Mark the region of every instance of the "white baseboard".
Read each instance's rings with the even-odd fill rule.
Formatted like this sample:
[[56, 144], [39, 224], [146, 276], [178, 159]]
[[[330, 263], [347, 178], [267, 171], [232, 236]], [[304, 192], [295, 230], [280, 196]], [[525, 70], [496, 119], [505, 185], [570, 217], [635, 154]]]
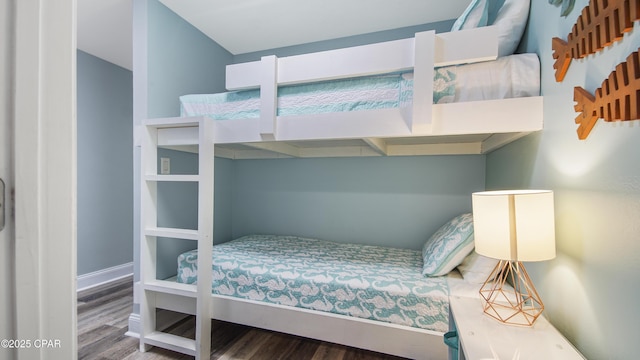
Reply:
[[131, 263], [124, 264], [101, 270], [86, 274], [80, 275], [77, 278], [77, 292], [84, 290], [129, 276], [133, 274], [134, 265], [132, 261]]
[[135, 313], [131, 313], [128, 319], [128, 331], [124, 334], [127, 336], [138, 338], [139, 338], [141, 321], [140, 316], [140, 315]]
[[139, 297], [141, 289], [140, 285], [140, 281], [138, 281], [133, 283], [133, 294], [134, 312], [131, 313], [128, 319], [128, 331], [124, 334], [127, 336], [138, 338], [140, 333], [141, 325], [141, 319], [140, 314], [135, 312], [137, 307], [140, 303]]
[[[157, 322], [156, 328], [162, 331], [163, 330], [180, 321], [187, 317], [189, 315], [174, 312], [163, 311], [159, 312], [156, 320]], [[141, 321], [140, 314], [134, 313], [130, 313], [128, 320], [128, 331], [124, 334], [127, 336], [138, 338], [140, 337]]]

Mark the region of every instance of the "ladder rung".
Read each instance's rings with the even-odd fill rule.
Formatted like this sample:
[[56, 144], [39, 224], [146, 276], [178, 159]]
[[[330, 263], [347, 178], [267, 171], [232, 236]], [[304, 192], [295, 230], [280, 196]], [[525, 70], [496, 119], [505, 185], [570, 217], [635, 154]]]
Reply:
[[203, 117], [174, 117], [170, 118], [163, 118], [147, 119], [143, 120], [143, 125], [159, 128], [184, 127], [189, 127], [198, 126], [200, 121], [204, 119]]
[[195, 340], [190, 339], [163, 332], [156, 331], [151, 333], [144, 337], [143, 341], [147, 344], [163, 348], [182, 353], [193, 356], [197, 355], [196, 354], [196, 344]]
[[164, 228], [158, 227], [156, 228], [149, 228], [145, 229], [145, 235], [149, 236], [162, 237], [190, 240], [198, 240], [199, 235], [197, 230], [184, 229], [172, 228]]
[[160, 175], [152, 174], [150, 175], [146, 175], [145, 178], [146, 181], [167, 182], [198, 182], [200, 179], [199, 175]]
[[195, 298], [197, 295], [197, 289], [196, 285], [192, 284], [188, 284], [180, 283], [174, 281], [158, 280], [154, 280], [143, 283], [143, 289], [150, 291], [172, 294], [187, 297]]

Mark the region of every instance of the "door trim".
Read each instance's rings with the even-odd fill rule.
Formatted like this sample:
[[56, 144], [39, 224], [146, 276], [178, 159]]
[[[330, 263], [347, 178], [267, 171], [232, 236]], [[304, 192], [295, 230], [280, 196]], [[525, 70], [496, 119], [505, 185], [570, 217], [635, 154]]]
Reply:
[[58, 347], [18, 349], [18, 358], [33, 359], [77, 359], [77, 319], [75, 281], [76, 271], [76, 0], [15, 0], [16, 13], [15, 72], [14, 167], [15, 205], [15, 257], [16, 339], [34, 341], [38, 339], [57, 341]]

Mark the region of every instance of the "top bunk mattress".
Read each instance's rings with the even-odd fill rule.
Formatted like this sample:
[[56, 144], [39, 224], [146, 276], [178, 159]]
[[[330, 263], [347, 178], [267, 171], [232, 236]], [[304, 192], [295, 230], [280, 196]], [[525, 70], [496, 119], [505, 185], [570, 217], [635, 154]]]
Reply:
[[[278, 87], [278, 97], [277, 116], [284, 116], [395, 108], [411, 106], [413, 98], [413, 72], [406, 72], [287, 86]], [[437, 104], [518, 97], [537, 96], [540, 90], [540, 69], [539, 60], [536, 54], [518, 54], [500, 58], [494, 61], [443, 67], [434, 69], [433, 102]], [[181, 116], [207, 116], [217, 120], [228, 120], [254, 118], [260, 118], [260, 91], [256, 89], [215, 94], [200, 94], [180, 96]]]
[[[448, 277], [429, 278], [422, 275], [423, 262], [420, 251], [365, 245], [347, 244], [290, 236], [251, 235], [213, 247], [213, 274], [212, 293], [215, 294], [327, 312], [441, 332], [448, 331], [449, 288]], [[195, 250], [179, 255], [177, 282], [196, 283], [197, 254]]]

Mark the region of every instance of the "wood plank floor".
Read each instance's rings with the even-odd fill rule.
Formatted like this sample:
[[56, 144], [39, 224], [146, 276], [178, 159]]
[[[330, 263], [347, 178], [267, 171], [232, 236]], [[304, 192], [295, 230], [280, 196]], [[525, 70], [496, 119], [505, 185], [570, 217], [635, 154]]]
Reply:
[[[138, 351], [138, 339], [126, 336], [129, 315], [132, 311], [133, 303], [132, 279], [128, 278], [107, 285], [86, 290], [78, 294], [78, 359], [119, 360], [135, 360], [194, 359], [192, 357], [162, 349], [156, 348], [144, 353]], [[300, 337], [213, 320], [212, 327], [212, 348], [211, 359], [264, 360], [278, 359], [343, 360], [355, 359], [370, 360], [389, 360], [401, 358]], [[179, 335], [194, 338], [195, 322], [193, 317], [189, 317], [171, 326], [167, 331]]]

